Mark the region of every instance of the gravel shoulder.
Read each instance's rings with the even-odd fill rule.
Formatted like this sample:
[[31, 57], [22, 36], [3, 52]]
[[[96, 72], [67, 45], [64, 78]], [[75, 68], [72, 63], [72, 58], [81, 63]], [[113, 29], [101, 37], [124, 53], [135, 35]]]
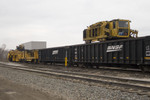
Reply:
[[[150, 100], [150, 96], [149, 98], [147, 95], [140, 95], [136, 93], [122, 92], [124, 91], [118, 90], [109, 89], [106, 87], [94, 86], [71, 81], [59, 79], [51, 77], [47, 77], [47, 76], [35, 73], [23, 71], [11, 69], [9, 68], [0, 67], [0, 75], [1, 77], [10, 81], [14, 83], [24, 85], [30, 88], [32, 88], [44, 93], [49, 93], [47, 94], [54, 93], [52, 94], [63, 100], [65, 99], [68, 100]], [[0, 63], [0, 66], [7, 66], [5, 65], [1, 65]], [[53, 99], [48, 99], [51, 100], [55, 100]], [[43, 100], [45, 99], [40, 99]]]
[[5, 77], [0, 76], [0, 100], [63, 100], [62, 98], [58, 98], [55, 96], [49, 93], [45, 93], [27, 86], [18, 84], [13, 82], [6, 79], [3, 78]]

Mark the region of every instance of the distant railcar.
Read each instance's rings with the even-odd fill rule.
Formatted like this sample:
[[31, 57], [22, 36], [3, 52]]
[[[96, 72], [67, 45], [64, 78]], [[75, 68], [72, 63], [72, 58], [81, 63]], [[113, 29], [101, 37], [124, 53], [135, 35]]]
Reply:
[[68, 59], [67, 60], [69, 64], [71, 61], [71, 48], [70, 50], [71, 46], [66, 46], [68, 47], [58, 47], [54, 48], [40, 49], [39, 51], [39, 55], [38, 53], [39, 57], [39, 62], [44, 63], [65, 63], [65, 59], [67, 56]]

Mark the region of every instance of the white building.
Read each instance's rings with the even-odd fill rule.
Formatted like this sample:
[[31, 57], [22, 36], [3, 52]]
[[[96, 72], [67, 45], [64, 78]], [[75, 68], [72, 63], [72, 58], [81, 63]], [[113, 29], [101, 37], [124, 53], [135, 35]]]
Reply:
[[26, 50], [31, 50], [38, 49], [42, 49], [46, 48], [46, 42], [44, 41], [30, 41], [32, 42], [27, 42], [20, 45], [23, 45]]

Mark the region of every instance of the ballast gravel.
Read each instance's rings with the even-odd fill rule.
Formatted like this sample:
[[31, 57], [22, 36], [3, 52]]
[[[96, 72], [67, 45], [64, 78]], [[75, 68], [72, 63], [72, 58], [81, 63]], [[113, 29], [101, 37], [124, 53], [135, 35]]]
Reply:
[[37, 73], [23, 71], [7, 68], [0, 67], [0, 77], [10, 80], [13, 82], [28, 86], [48, 93], [52, 93], [57, 96], [58, 96], [67, 100], [150, 100], [150, 97], [146, 96], [148, 95], [141, 95], [134, 93], [122, 92], [124, 91], [108, 89], [105, 87], [91, 86], [80, 83], [73, 83], [72, 81], [68, 81], [51, 77], [46, 76], [39, 74], [35, 74]]

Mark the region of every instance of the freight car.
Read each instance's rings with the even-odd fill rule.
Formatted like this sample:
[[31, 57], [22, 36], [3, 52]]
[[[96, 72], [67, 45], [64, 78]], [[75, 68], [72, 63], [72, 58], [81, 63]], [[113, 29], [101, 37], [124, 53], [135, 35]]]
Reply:
[[74, 45], [70, 46], [54, 48], [43, 49], [39, 50], [39, 62], [44, 63], [65, 63], [65, 58], [67, 58], [67, 63], [70, 65], [79, 65], [79, 64], [87, 66], [92, 66], [109, 65], [132, 66], [139, 67], [143, 70], [148, 70], [150, 66], [150, 36], [146, 36], [148, 37], [133, 38], [120, 40], [108, 41], [95, 43], [87, 44]]
[[42, 63], [65, 63], [65, 58], [69, 58], [67, 60], [68, 64], [69, 62], [70, 64], [72, 59], [69, 59], [72, 57], [71, 53], [72, 53], [70, 48], [72, 47], [70, 46], [65, 46], [63, 47], [50, 48], [44, 49], [40, 49], [39, 51], [39, 55], [38, 53], [39, 57], [39, 62]]

